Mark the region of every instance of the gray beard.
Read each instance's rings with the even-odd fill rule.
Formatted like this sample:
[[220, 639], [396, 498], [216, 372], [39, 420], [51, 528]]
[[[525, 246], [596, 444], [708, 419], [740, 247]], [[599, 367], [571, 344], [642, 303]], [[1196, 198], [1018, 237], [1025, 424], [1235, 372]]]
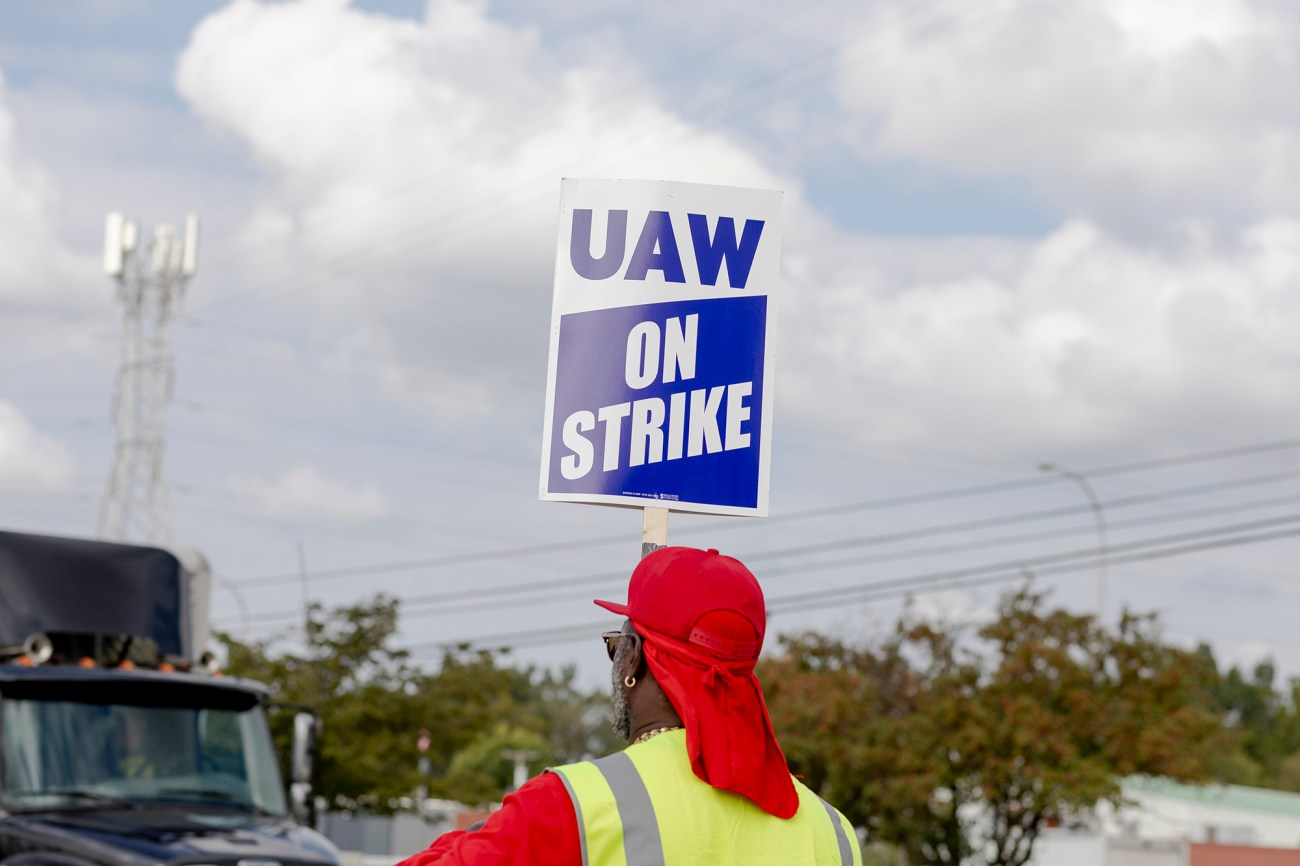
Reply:
[[613, 729], [620, 738], [630, 741], [632, 726], [629, 707], [622, 683], [617, 676], [617, 666], [611, 670], [611, 695], [609, 711], [609, 718]]

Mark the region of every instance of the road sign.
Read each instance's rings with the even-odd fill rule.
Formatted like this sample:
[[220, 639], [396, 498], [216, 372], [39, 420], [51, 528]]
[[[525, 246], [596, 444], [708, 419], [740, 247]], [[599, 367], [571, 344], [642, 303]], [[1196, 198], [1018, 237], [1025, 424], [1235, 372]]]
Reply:
[[562, 183], [541, 472], [541, 498], [722, 514], [767, 515], [772, 417], [773, 356], [770, 348], [780, 252], [781, 192], [672, 182], [565, 179]]

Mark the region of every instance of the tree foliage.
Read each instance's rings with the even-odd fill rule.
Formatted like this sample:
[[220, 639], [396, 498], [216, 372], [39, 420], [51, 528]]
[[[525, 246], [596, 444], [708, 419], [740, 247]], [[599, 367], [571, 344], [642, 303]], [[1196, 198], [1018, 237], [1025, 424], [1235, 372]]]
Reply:
[[1214, 678], [1211, 690], [1211, 708], [1221, 715], [1228, 745], [1214, 755], [1215, 777], [1226, 782], [1300, 792], [1300, 679], [1293, 678], [1283, 686], [1276, 684], [1277, 672], [1273, 663], [1266, 659], [1258, 663], [1247, 673], [1235, 665], [1220, 673], [1211, 648], [1203, 644], [1198, 650], [1198, 656]]
[[[972, 862], [1010, 866], [1024, 863], [1044, 826], [1082, 821], [1099, 801], [1118, 802], [1122, 777], [1141, 773], [1192, 781], [1208, 779], [1300, 791], [1300, 680], [1278, 687], [1272, 662], [1220, 671], [1208, 646], [1190, 654], [1163, 644], [1155, 617], [1125, 615], [1114, 630], [1101, 629], [1092, 618], [1047, 609], [1044, 596], [1025, 589], [1004, 598], [994, 619], [979, 629], [951, 627], [908, 614], [880, 640], [852, 642], [810, 633], [781, 639], [782, 651], [759, 667], [773, 719], [793, 769], [866, 831], [871, 862], [893, 866], [897, 850], [913, 866]], [[276, 702], [312, 708], [324, 721], [317, 790], [335, 808], [383, 812], [402, 807], [423, 781], [431, 795], [473, 803], [495, 802], [511, 786], [513, 765], [506, 751], [531, 752], [527, 771], [616, 750], [620, 744], [606, 722], [607, 695], [577, 688], [575, 670], [545, 671], [510, 666], [506, 654], [451, 648], [432, 666], [419, 666], [394, 644], [399, 602], [381, 595], [367, 602], [330, 610], [315, 604], [307, 610], [305, 638], [297, 645], [240, 641], [223, 634], [228, 673], [267, 683]], [[277, 743], [287, 755], [291, 712], [272, 717]], [[429, 730], [428, 776], [421, 776], [416, 743], [421, 730]]]
[[[578, 690], [572, 668], [555, 673], [503, 665], [501, 653], [449, 648], [431, 671], [412, 663], [408, 653], [393, 646], [400, 603], [382, 594], [370, 601], [329, 610], [315, 603], [307, 611], [305, 637], [300, 647], [280, 648], [275, 640], [244, 643], [225, 633], [217, 636], [225, 648], [227, 674], [258, 680], [270, 688], [275, 702], [311, 708], [323, 721], [316, 792], [335, 808], [387, 812], [401, 807], [424, 781], [433, 795], [474, 803], [498, 801], [510, 781], [513, 764], [499, 754], [502, 749], [521, 748], [539, 753], [528, 769], [535, 773], [549, 763], [570, 761], [611, 750], [613, 737], [605, 717], [606, 697]], [[273, 732], [282, 755], [288, 752], [290, 713], [273, 716]], [[421, 729], [430, 731], [427, 778], [421, 776], [417, 743]]]
[[1029, 860], [1035, 839], [1046, 825], [1083, 821], [1099, 801], [1120, 802], [1119, 780], [1130, 774], [1152, 774], [1190, 781], [1208, 778], [1211, 747], [1219, 733], [1219, 719], [1207, 704], [1211, 677], [1197, 656], [1162, 643], [1155, 617], [1125, 614], [1114, 633], [1099, 627], [1093, 618], [1045, 608], [1044, 595], [1025, 589], [1003, 598], [996, 619], [973, 633], [907, 615], [891, 634], [873, 644], [858, 645], [813, 634], [782, 639], [783, 653], [763, 664], [761, 672], [774, 722], [794, 771], [836, 805], [873, 841], [899, 846], [914, 866], [979, 862], [995, 866], [1020, 866]]

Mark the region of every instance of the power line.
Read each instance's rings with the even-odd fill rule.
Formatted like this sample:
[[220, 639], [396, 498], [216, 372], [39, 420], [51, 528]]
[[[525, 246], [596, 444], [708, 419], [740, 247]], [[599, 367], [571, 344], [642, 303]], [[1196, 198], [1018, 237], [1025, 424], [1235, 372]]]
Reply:
[[[1084, 563], [1093, 560], [1093, 550], [1089, 547], [1062, 552], [1022, 558], [986, 565], [939, 571], [870, 584], [871, 587], [915, 586], [935, 581], [974, 576], [991, 571], [1010, 571], [1037, 570], [1076, 560]], [[1114, 561], [1121, 564], [1151, 547], [1196, 542], [1221, 536], [1300, 523], [1300, 513], [1291, 515], [1138, 540], [1112, 546], [1111, 551], [1116, 554]], [[856, 595], [863, 587], [834, 587], [783, 596], [768, 603], [770, 608], [813, 601], [826, 602]], [[855, 563], [850, 560], [803, 565], [802, 571], [824, 570], [844, 567]], [[1300, 527], [1286, 530], [1290, 535], [1300, 531]], [[1188, 550], [1205, 548], [1189, 546]]]
[[[398, 542], [426, 552], [429, 548], [427, 537], [430, 532], [452, 535], [461, 540], [468, 536], [477, 535], [491, 538], [493, 534], [471, 526], [456, 524], [445, 520], [424, 522], [388, 515], [377, 517], [362, 524], [355, 524], [325, 515], [273, 515], [228, 509], [192, 503], [183, 507], [204, 511], [238, 521], [258, 523], [269, 520], [299, 528], [314, 525], [327, 526], [331, 533], [340, 533]], [[213, 500], [226, 500], [240, 498], [218, 489], [185, 483], [173, 484], [174, 492], [190, 497], [200, 497]], [[420, 533], [421, 540], [417, 542], [407, 535], [399, 534], [398, 533]], [[379, 532], [385, 528], [396, 532]]]
[[181, 428], [174, 430], [174, 444], [187, 445], [192, 443], [226, 449], [236, 449], [244, 453], [251, 452], [288, 455], [299, 458], [314, 456], [328, 459], [332, 464], [345, 464], [373, 470], [423, 475], [444, 484], [483, 487], [482, 478], [472, 481], [468, 477], [449, 475], [430, 465], [422, 465], [418, 462], [399, 463], [372, 459], [329, 449], [263, 442], [249, 438], [206, 433], [197, 433]]
[[[400, 534], [400, 530], [389, 532], [370, 527], [352, 525], [344, 521], [330, 521], [324, 518], [282, 517], [262, 514], [251, 517], [246, 513], [190, 501], [173, 506], [175, 511], [185, 513], [194, 513], [243, 522], [252, 521], [259, 524], [273, 523], [290, 528], [300, 528], [304, 525], [327, 524], [330, 533], [336, 536], [344, 536], [372, 542], [382, 542], [388, 545], [403, 544], [415, 549], [422, 549], [422, 544]], [[188, 492], [183, 490], [177, 490], [178, 494]]]
[[[1022, 579], [1028, 575], [1022, 565], [1015, 569], [1008, 568], [1003, 573], [984, 576], [974, 580], [955, 578], [953, 583], [938, 583], [942, 578], [936, 577], [935, 582], [922, 590], [912, 586], [897, 587], [883, 595], [876, 592], [874, 587], [864, 585], [851, 592], [846, 591], [834, 597], [819, 598], [806, 601], [790, 601], [782, 605], [780, 613], [789, 613], [837, 606], [850, 602], [970, 588]], [[1117, 556], [1112, 561], [1120, 565], [1137, 563], [1220, 549], [1300, 537], [1300, 527], [1291, 527], [1286, 529], [1201, 541], [1161, 550], [1141, 551]], [[1069, 574], [1088, 570], [1093, 566], [1085, 549], [1080, 554], [1077, 561], [1034, 569], [1028, 574], [1035, 578]]]
[[[68, 355], [67, 349], [62, 348], [53, 352], [41, 352], [34, 356], [18, 360], [0, 368], [0, 377], [25, 370], [30, 367], [41, 367], [55, 361], [65, 359]], [[117, 343], [120, 339], [118, 334], [108, 329], [94, 329], [80, 334], [79, 338], [92, 341]], [[30, 381], [30, 375], [24, 377], [24, 382]]]
[[[320, 355], [323, 346], [318, 344], [299, 345], [287, 341], [283, 335], [262, 334], [257, 337], [267, 342], [269, 348], [284, 349], [294, 352], [293, 358], [256, 356], [227, 349], [228, 344], [218, 347], [187, 342], [177, 347], [181, 354], [192, 355], [264, 368], [269, 363], [309, 376], [313, 370], [337, 375], [341, 372], [373, 374], [387, 372], [458, 375], [465, 371], [443, 367], [431, 361], [403, 361], [387, 357], [378, 352], [357, 347], [348, 347], [345, 357]], [[183, 322], [197, 328], [205, 325], [212, 330], [248, 333], [240, 329], [230, 328], [224, 325], [199, 322], [191, 319]], [[503, 377], [502, 382], [514, 386], [524, 386], [523, 376]], [[339, 360], [345, 360], [353, 367], [366, 369], [345, 369]], [[316, 356], [310, 357], [303, 356], [304, 351], [317, 352]]]
[[[809, 571], [921, 558], [944, 554], [960, 553], [1012, 544], [1030, 543], [1092, 533], [1091, 526], [1083, 526], [940, 546], [855, 557], [826, 564], [800, 565], [764, 570], [763, 578], [803, 574]], [[504, 609], [536, 604], [536, 600], [512, 598], [502, 601], [484, 601], [480, 604], [464, 605], [448, 609], [442, 606], [448, 601], [480, 598], [484, 592], [470, 590], [442, 595], [455, 595], [456, 599], [442, 598], [434, 601], [424, 597], [407, 597], [402, 600], [402, 620], [441, 614], [454, 615], [484, 609]], [[1263, 500], [1248, 507], [1221, 506], [1178, 513], [1134, 519], [1115, 523], [1112, 528], [1121, 529], [1183, 520], [1198, 519], [1218, 514], [1231, 513], [1300, 502], [1300, 497], [1288, 496]], [[625, 572], [611, 572], [595, 576], [591, 583], [626, 579]], [[439, 604], [432, 610], [421, 609], [425, 604]], [[574, 579], [559, 579], [571, 585]], [[536, 586], [530, 584], [527, 588], [530, 594]], [[536, 587], [539, 592], [553, 587]], [[411, 605], [419, 605], [416, 611], [412, 611]], [[280, 612], [281, 617], [289, 612]]]
[[[1054, 479], [1037, 475], [1023, 479], [878, 500], [870, 500], [820, 508], [801, 510], [796, 519], [810, 519], [868, 510], [929, 503], [1049, 485]], [[1293, 438], [1239, 447], [1213, 450], [1165, 458], [1157, 458], [1082, 470], [1086, 474], [1096, 477], [1126, 474], [1139, 471], [1155, 470], [1300, 448], [1300, 439]]]
[[[611, 583], [625, 579], [626, 573], [620, 571], [538, 581], [524, 585], [512, 585], [450, 591], [402, 598], [402, 621], [439, 615], [457, 615], [487, 609], [498, 610], [538, 604], [538, 599], [512, 597], [502, 600], [496, 597], [539, 593], [557, 589], [572, 589], [584, 585]], [[776, 577], [959, 552], [1007, 544], [1047, 540], [1092, 532], [1090, 527], [1070, 527], [1066, 529], [993, 539], [983, 539], [946, 546], [808, 563], [798, 563], [766, 569], [761, 573], [764, 580]], [[1216, 506], [1165, 515], [1148, 516], [1115, 523], [1113, 528], [1122, 529], [1220, 515], [1296, 503], [1300, 497], [1290, 495], [1231, 506]], [[1147, 546], [1271, 526], [1300, 518], [1290, 516], [1221, 527], [1210, 527], [1184, 534], [1147, 539], [1113, 548], [1121, 552], [1135, 546]], [[248, 621], [273, 626], [280, 620], [295, 620], [300, 612], [286, 610], [254, 615]], [[1084, 555], [1077, 552], [1014, 560], [1021, 566], [1038, 565]], [[416, 605], [436, 605], [432, 610], [411, 610]], [[745, 557], [751, 563], [762, 559], [762, 553]], [[448, 608], [447, 603], [471, 602]]]
[[[371, 565], [325, 569], [313, 571], [313, 580], [332, 579], [486, 562], [548, 553], [565, 552], [628, 542], [628, 534], [620, 534], [570, 541], [535, 544], [523, 547], [489, 551], [478, 551], [412, 560]], [[281, 585], [287, 582], [286, 575], [273, 575], [263, 578], [248, 578], [238, 581], [241, 586], [262, 588]]]
[[[276, 280], [273, 290], [250, 289], [213, 301], [202, 312], [203, 317], [210, 318], [214, 310], [223, 314], [232, 308], [263, 302], [272, 296], [313, 286], [322, 278], [386, 259], [414, 248], [428, 249], [432, 242], [445, 245], [475, 231], [503, 212], [553, 194], [553, 171], [519, 183], [508, 192], [477, 198], [471, 207], [440, 213], [385, 248], [373, 246], [336, 256], [313, 271], [298, 270], [293, 278]], [[747, 83], [693, 109], [692, 116], [682, 118], [697, 124], [674, 139], [646, 140], [641, 138], [627, 142], [639, 148], [634, 155], [648, 154], [681, 144], [704, 133], [725, 120], [753, 110], [738, 97], [747, 91], [761, 96], [762, 88], [790, 77], [805, 67], [824, 67], [816, 76], [837, 69], [841, 56], [819, 52]], [[882, 43], [888, 36], [869, 30], [855, 44], [871, 48], [876, 40]], [[923, 21], [921, 13], [933, 10], [917, 2], [907, 11], [908, 16]], [[598, 174], [599, 160], [608, 156], [608, 148], [587, 157]], [[858, 50], [854, 64], [870, 59], [874, 52]], [[979, 10], [977, 4], [953, 2], [948, 6]], [[947, 10], [940, 8], [931, 23], [950, 17]], [[546, 192], [528, 190], [546, 183]], [[807, 82], [794, 81], [797, 87], [807, 86]], [[625, 152], [621, 158], [625, 162], [630, 158]]]
[[6, 498], [17, 498], [60, 501], [58, 500], [89, 501], [98, 502], [100, 495], [98, 491], [78, 490], [69, 490], [65, 491], [16, 488], [4, 488], [0, 490]]
[[[805, 14], [826, 0], [812, 0], [795, 9], [793, 14], [774, 16], [745, 30], [733, 29], [726, 40], [710, 44], [706, 50], [685, 55], [663, 64], [644, 79], [617, 89], [607, 94], [592, 107], [598, 110], [604, 106], [622, 106], [630, 94], [643, 89], [647, 90], [656, 80], [680, 75], [704, 59], [717, 59], [722, 52], [738, 45], [775, 25]], [[405, 179], [400, 188], [391, 189], [362, 205], [351, 203], [332, 214], [314, 217], [313, 226], [317, 228], [337, 223], [341, 220], [355, 220], [360, 212], [373, 208], [390, 207], [399, 200], [429, 189], [436, 188], [465, 172], [462, 166]], [[502, 136], [494, 142], [479, 142], [478, 154], [502, 152], [528, 141], [531, 136], [549, 131], [549, 120], [540, 122], [525, 130]], [[207, 312], [235, 302], [257, 290], [252, 290], [212, 301], [199, 312]], [[280, 245], [277, 240], [245, 252], [245, 260], [260, 253], [271, 253]]]
[[[751, 559], [775, 559], [911, 540], [924, 537], [1054, 519], [1091, 511], [1092, 504], [1042, 509], [865, 536], [789, 547], [752, 555]], [[1300, 470], [1294, 470], [1176, 488], [1119, 498], [1101, 503], [1107, 509], [1116, 509], [1171, 499], [1300, 478]]]
[[[410, 653], [432, 649], [444, 650], [467, 646], [516, 648], [560, 644], [593, 638], [600, 629], [607, 628], [611, 620], [607, 619], [545, 628], [473, 636], [457, 639], [409, 644], [402, 648]], [[863, 584], [853, 588], [860, 594], [856, 597], [845, 595], [829, 599], [816, 599], [809, 602], [787, 602], [781, 613], [843, 605], [846, 601], [882, 600], [959, 589], [966, 589], [1025, 579], [1022, 563], [1005, 563], [1003, 572], [990, 574], [973, 579], [953, 578], [952, 582], [939, 583], [937, 579], [928, 586], [899, 585], [894, 581], [881, 585]], [[1113, 561], [1122, 564], [1156, 560], [1209, 550], [1263, 543], [1300, 536], [1300, 528], [1289, 529], [1205, 541], [1159, 550], [1121, 555]], [[1079, 562], [1063, 564], [1035, 572], [1035, 576], [1056, 576], [1092, 569], [1091, 550]], [[769, 609], [778, 608], [787, 597], [769, 599]]]
[[[312, 575], [317, 580], [409, 571], [502, 560], [626, 543], [627, 536], [602, 536], [593, 538], [409, 560], [321, 569]], [[789, 522], [980, 496], [1054, 484], [1056, 479], [1036, 475], [1022, 479], [803, 510], [766, 518], [766, 524]], [[1227, 449], [1220, 449], [1175, 457], [1132, 462], [1087, 470], [1089, 474], [1108, 476], [1299, 448], [1300, 438]], [[1172, 493], [1147, 494], [1103, 503], [1110, 509], [1174, 496], [1217, 491], [1300, 476], [1300, 472], [1289, 472], [1180, 489]], [[1001, 525], [1007, 521], [1044, 519], [1042, 510], [1023, 514], [941, 525], [868, 538], [899, 540], [936, 533]], [[299, 578], [294, 572], [242, 579], [241, 586], [271, 587], [295, 582]], [[680, 536], [740, 529], [749, 523], [732, 523], [684, 528], [676, 531]], [[1068, 516], [1089, 510], [1088, 506], [1069, 506], [1053, 510], [1053, 516]], [[821, 549], [834, 549], [828, 545], [858, 545], [884, 542], [860, 538], [824, 544]], [[810, 545], [790, 550], [809, 550], [820, 546]]]
[[[418, 444], [403, 439], [377, 436], [371, 431], [359, 428], [337, 427], [303, 418], [236, 407], [223, 406], [199, 401], [182, 399], [174, 402], [178, 407], [192, 413], [254, 420], [270, 425], [309, 432], [324, 433], [334, 437], [364, 441], [367, 445], [383, 447], [387, 451], [396, 449], [419, 455], [427, 454], [429, 447], [428, 439]], [[499, 462], [499, 458], [465, 449], [457, 450], [457, 457], [473, 460], [483, 464], [494, 465]], [[442, 476], [443, 481], [466, 484], [471, 483], [469, 475], [454, 481], [453, 476]], [[386, 464], [404, 470], [419, 468], [417, 463], [413, 461], [398, 465]], [[252, 440], [241, 440], [246, 444], [254, 448], [260, 447]], [[440, 453], [447, 453], [444, 447]]]

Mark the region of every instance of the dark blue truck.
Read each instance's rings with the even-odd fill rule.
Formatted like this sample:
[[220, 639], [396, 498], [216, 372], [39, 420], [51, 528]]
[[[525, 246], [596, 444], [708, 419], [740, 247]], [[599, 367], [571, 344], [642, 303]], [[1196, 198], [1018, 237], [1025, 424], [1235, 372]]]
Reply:
[[308, 712], [295, 713], [290, 787], [285, 787], [267, 719], [270, 696], [261, 684], [219, 675], [200, 649], [206, 643], [207, 569], [200, 557], [149, 547], [0, 531], [0, 866], [339, 866], [338, 850], [322, 836], [302, 824], [311, 817], [311, 768], [316, 722]]

